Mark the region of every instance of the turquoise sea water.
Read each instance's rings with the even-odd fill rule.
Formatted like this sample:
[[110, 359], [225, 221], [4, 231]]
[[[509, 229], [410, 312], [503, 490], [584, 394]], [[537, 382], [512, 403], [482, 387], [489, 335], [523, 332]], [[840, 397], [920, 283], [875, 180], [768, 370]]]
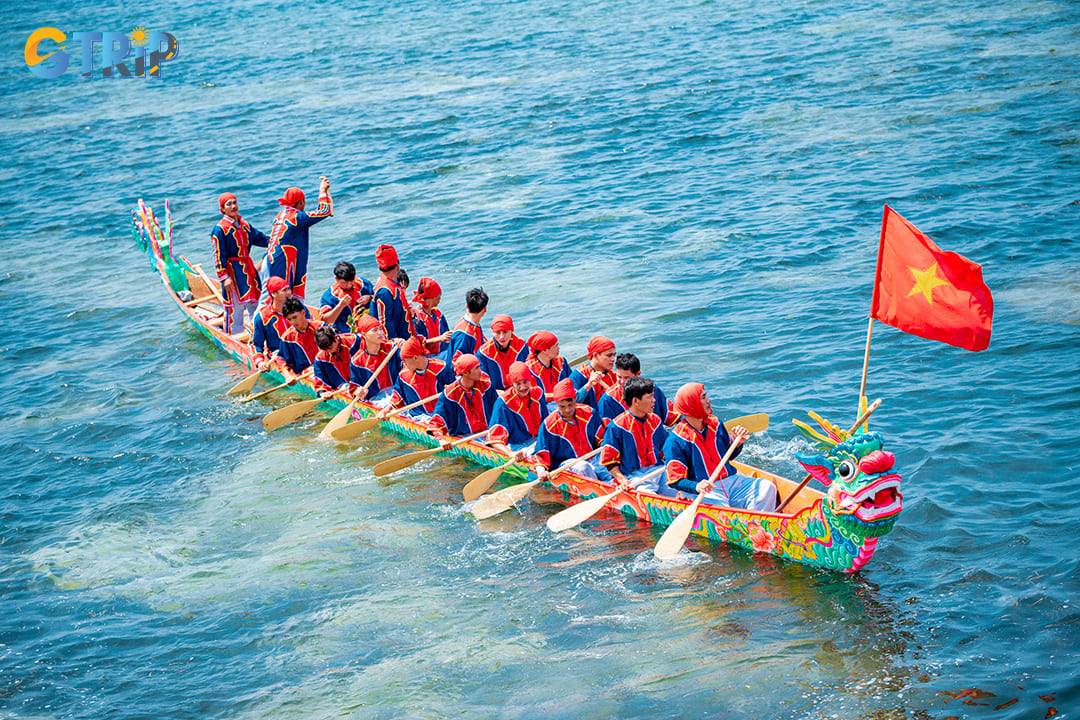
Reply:
[[[4, 108], [0, 116], [0, 296], [9, 316], [0, 399], [7, 470], [0, 497], [0, 716], [16, 718], [565, 718], [634, 717], [1039, 718], [1080, 714], [1077, 519], [1080, 310], [1080, 6], [1070, 2], [961, 2], [433, 3], [395, 3], [103, 5], [6, 4], [0, 12]], [[461, 511], [460, 487], [480, 471], [464, 461], [429, 460], [404, 474], [376, 481], [369, 466], [401, 450], [399, 438], [373, 433], [348, 449], [312, 441], [326, 413], [265, 435], [258, 419], [296, 395], [240, 406], [221, 397], [242, 373], [180, 318], [129, 237], [130, 210], [140, 196], [160, 214], [171, 199], [177, 251], [205, 263], [220, 191], [236, 191], [245, 217], [267, 232], [283, 188], [295, 184], [314, 194], [320, 173], [331, 178], [336, 216], [313, 229], [311, 279], [320, 290], [341, 258], [372, 274], [375, 245], [395, 243], [412, 278], [436, 276], [453, 319], [466, 289], [480, 283], [525, 333], [550, 328], [573, 357], [596, 332], [635, 352], [670, 396], [684, 380], [703, 380], [722, 414], [770, 413], [773, 427], [747, 447], [744, 459], [796, 477], [795, 451], [806, 447], [788, 421], [811, 410], [848, 425], [855, 411], [882, 204], [889, 203], [943, 246], [981, 263], [997, 304], [991, 347], [978, 355], [876, 326], [867, 394], [885, 399], [871, 426], [883, 432], [904, 476], [904, 513], [866, 570], [852, 578], [700, 542], [676, 563], [651, 558], [657, 531], [610, 514], [560, 537], [542, 527], [560, 502], [540, 492], [518, 512], [478, 525]], [[156, 81], [33, 77], [20, 54], [29, 33], [48, 24], [66, 32], [160, 30], [177, 36], [181, 52]]]

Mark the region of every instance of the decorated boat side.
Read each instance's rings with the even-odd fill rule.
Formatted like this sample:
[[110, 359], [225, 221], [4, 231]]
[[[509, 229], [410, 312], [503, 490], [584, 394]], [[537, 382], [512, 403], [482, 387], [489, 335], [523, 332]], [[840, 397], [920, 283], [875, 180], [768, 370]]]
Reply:
[[[879, 539], [890, 531], [902, 509], [901, 476], [893, 471], [894, 457], [885, 450], [881, 434], [872, 432], [846, 432], [815, 415], [822, 431], [797, 423], [804, 434], [814, 441], [820, 454], [797, 456], [808, 472], [828, 489], [825, 493], [739, 461], [734, 463], [740, 473], [775, 484], [780, 498], [788, 498], [782, 512], [761, 512], [704, 504], [698, 506], [691, 532], [715, 542], [724, 542], [806, 564], [852, 573], [865, 566], [876, 550]], [[249, 344], [222, 331], [223, 307], [218, 283], [185, 257], [173, 255], [171, 225], [167, 203], [165, 232], [151, 210], [141, 202], [132, 213], [132, 238], [148, 256], [171, 298], [196, 328], [240, 364], [254, 371], [254, 352]], [[609, 506], [628, 516], [662, 527], [670, 525], [677, 515], [691, 504], [689, 499], [627, 489], [617, 495]], [[596, 497], [613, 492], [613, 485], [565, 471], [553, 476], [553, 485], [566, 501]], [[452, 446], [445, 454], [460, 456], [487, 467], [503, 466], [510, 458], [477, 440]], [[383, 427], [405, 438], [430, 447], [439, 445], [426, 426], [399, 414], [380, 422]], [[373, 404], [362, 401], [353, 404], [355, 417], [373, 417], [378, 410]], [[283, 363], [279, 358], [265, 375], [284, 382]], [[505, 474], [522, 480], [528, 471], [517, 463], [506, 468]], [[313, 395], [317, 392], [309, 379], [301, 378], [295, 388]], [[328, 406], [344, 409], [346, 401], [335, 397], [325, 401]]]

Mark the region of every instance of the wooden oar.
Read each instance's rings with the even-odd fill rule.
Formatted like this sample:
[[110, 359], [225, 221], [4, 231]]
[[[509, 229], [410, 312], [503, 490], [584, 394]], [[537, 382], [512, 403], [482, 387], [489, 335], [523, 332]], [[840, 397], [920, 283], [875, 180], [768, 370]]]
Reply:
[[352, 438], [375, 427], [382, 422], [409, 410], [423, 405], [438, 398], [440, 394], [436, 394], [392, 411], [383, 418], [376, 416], [361, 419], [350, 423], [333, 431], [331, 435], [335, 440], [344, 441]]
[[[287, 381], [285, 382], [254, 394], [243, 397], [239, 399], [239, 402], [246, 403], [270, 394], [276, 391], [293, 385], [297, 381]], [[298, 378], [309, 377], [312, 375], [310, 368], [302, 372]]]
[[[261, 367], [253, 373], [249, 375], [232, 387], [226, 392], [226, 396], [238, 395], [247, 393], [252, 389], [259, 378], [269, 366]], [[277, 350], [271, 356], [270, 361], [277, 355]]]
[[[383, 461], [374, 466], [373, 471], [376, 477], [382, 477], [393, 473], [410, 466], [444, 450], [441, 446], [425, 450], [412, 452]], [[478, 438], [486, 434], [489, 430], [485, 430], [453, 441], [447, 449]]]
[[[542, 481], [538, 479], [504, 488], [489, 496], [482, 498], [471, 508], [470, 512], [479, 520], [488, 518], [507, 510], [529, 494]], [[485, 475], [494, 471], [498, 471], [493, 477], [491, 484], [498, 478], [498, 473], [516, 461], [513, 460], [489, 471]], [[585, 460], [598, 454], [602, 449], [598, 448], [578, 457], [576, 461]], [[569, 468], [563, 468], [560, 472], [564, 471]]]
[[[359, 392], [349, 404], [335, 415], [327, 424], [320, 433], [320, 438], [330, 438], [335, 430], [345, 427], [351, 417], [352, 410], [360, 400], [361, 394]], [[393, 345], [384, 359], [362, 387], [365, 396], [368, 389], [378, 376], [386, 367], [398, 349], [398, 345]]]
[[499, 466], [486, 470], [464, 486], [462, 493], [465, 501], [468, 502], [475, 500], [485, 493], [498, 479], [504, 470], [508, 468], [516, 462], [512, 457], [510, 460]]
[[764, 413], [753, 414], [734, 418], [724, 421], [725, 428], [729, 431], [735, 426], [740, 425], [751, 433], [761, 432], [768, 429], [770, 419], [768, 414]]
[[299, 418], [323, 402], [340, 394], [340, 389], [318, 398], [302, 401], [271, 412], [263, 418], [264, 428], [268, 431], [272, 431]]
[[[782, 512], [787, 506], [806, 486], [812, 477], [809, 473], [806, 476], [787, 498], [782, 501], [777, 508], [776, 512]], [[849, 435], [855, 432], [881, 404], [882, 400], [879, 398], [866, 409], [849, 431]]]
[[559, 512], [548, 519], [547, 526], [552, 532], [560, 532], [574, 527], [587, 520], [601, 510], [614, 498], [628, 489], [633, 488], [660, 474], [666, 469], [665, 465], [647, 474], [634, 480], [628, 488], [619, 488], [609, 493], [578, 503]]
[[571, 368], [572, 368], [590, 359], [590, 354], [586, 354], [567, 362]]
[[[686, 542], [696, 518], [697, 510], [706, 494], [699, 492], [692, 503], [683, 510], [667, 528], [655, 546], [654, 553], [659, 559], [666, 559], [677, 555]], [[708, 479], [712, 482], [716, 482], [728, 461], [739, 445], [732, 443], [723, 457]]]

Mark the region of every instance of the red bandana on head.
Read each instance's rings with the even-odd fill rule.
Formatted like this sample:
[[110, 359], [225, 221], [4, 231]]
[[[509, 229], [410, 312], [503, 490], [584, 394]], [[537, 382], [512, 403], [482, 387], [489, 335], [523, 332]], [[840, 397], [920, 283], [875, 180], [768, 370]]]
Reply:
[[493, 332], [512, 331], [514, 330], [513, 319], [508, 315], [496, 315], [492, 320], [490, 328]]
[[526, 363], [520, 361], [516, 361], [510, 365], [507, 374], [506, 379], [511, 384], [524, 381], [533, 384], [534, 378]]
[[587, 352], [590, 357], [604, 352], [615, 347], [615, 343], [606, 337], [598, 335], [592, 338], [587, 345]]
[[528, 339], [526, 343], [533, 353], [538, 353], [551, 348], [558, 344], [558, 339], [553, 333], [546, 331], [539, 331], [532, 334]]
[[442, 295], [442, 289], [436, 281], [428, 277], [422, 277], [419, 282], [417, 288], [413, 294], [413, 301], [430, 300]]
[[305, 200], [305, 195], [303, 191], [296, 187], [290, 187], [285, 192], [283, 197], [278, 199], [279, 205], [284, 206], [293, 207], [295, 208], [300, 202]]
[[400, 352], [401, 359], [407, 359], [415, 357], [422, 357], [426, 355], [424, 344], [418, 337], [412, 335], [402, 346]]
[[394, 247], [386, 244], [382, 244], [377, 248], [376, 255], [377, 266], [381, 270], [386, 270], [398, 264], [398, 256]]
[[456, 375], [460, 376], [464, 375], [473, 369], [480, 366], [480, 360], [473, 354], [462, 354], [453, 361], [453, 369]]
[[232, 200], [237, 200], [236, 196], [232, 192], [222, 193], [219, 197], [219, 208], [222, 214], [226, 213], [224, 207], [226, 202], [231, 199]]
[[553, 389], [553, 400], [558, 401], [576, 398], [576, 391], [570, 378], [565, 378], [556, 384]]
[[676, 394], [673, 404], [675, 410], [681, 414], [692, 418], [703, 419], [708, 416], [703, 403], [702, 398], [704, 387], [702, 383], [692, 382], [682, 386]]

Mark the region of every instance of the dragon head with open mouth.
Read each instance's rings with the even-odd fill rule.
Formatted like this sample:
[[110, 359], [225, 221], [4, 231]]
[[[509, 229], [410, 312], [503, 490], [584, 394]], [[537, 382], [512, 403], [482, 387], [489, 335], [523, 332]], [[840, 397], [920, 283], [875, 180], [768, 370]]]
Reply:
[[824, 435], [798, 420], [794, 421], [802, 433], [808, 437], [824, 455], [795, 454], [798, 460], [812, 476], [828, 488], [824, 510], [833, 521], [864, 537], [878, 537], [889, 533], [902, 509], [901, 476], [893, 471], [895, 456], [883, 449], [883, 439], [880, 433], [867, 431], [851, 435], [811, 411], [809, 415], [821, 425]]

